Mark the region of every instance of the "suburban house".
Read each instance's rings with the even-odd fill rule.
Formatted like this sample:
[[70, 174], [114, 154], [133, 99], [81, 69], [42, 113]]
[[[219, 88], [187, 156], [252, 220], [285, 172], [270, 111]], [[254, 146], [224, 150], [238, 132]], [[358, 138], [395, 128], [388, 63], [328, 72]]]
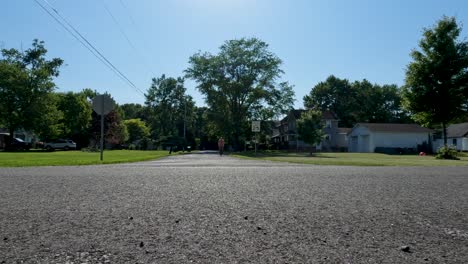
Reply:
[[[273, 142], [282, 149], [296, 150], [301, 151], [308, 150], [311, 146], [299, 139], [297, 128], [297, 120], [300, 119], [301, 115], [305, 110], [293, 110], [288, 113], [289, 114], [277, 123], [272, 136]], [[330, 111], [322, 111], [322, 117], [324, 128], [323, 129], [325, 136], [321, 143], [314, 147], [318, 150], [327, 151], [346, 151], [348, 146], [347, 141], [347, 133], [349, 129], [338, 127], [338, 118]]]
[[348, 148], [349, 152], [389, 152], [401, 149], [409, 149], [417, 151], [418, 145], [429, 144], [433, 130], [422, 127], [416, 124], [403, 124], [381, 123], [357, 123], [348, 134]]
[[[457, 124], [453, 124], [447, 127], [447, 144], [455, 146], [458, 151], [468, 151], [468, 123], [461, 123]], [[435, 136], [433, 142], [433, 149], [434, 153], [439, 147], [443, 146], [443, 138], [440, 137], [442, 136]]]

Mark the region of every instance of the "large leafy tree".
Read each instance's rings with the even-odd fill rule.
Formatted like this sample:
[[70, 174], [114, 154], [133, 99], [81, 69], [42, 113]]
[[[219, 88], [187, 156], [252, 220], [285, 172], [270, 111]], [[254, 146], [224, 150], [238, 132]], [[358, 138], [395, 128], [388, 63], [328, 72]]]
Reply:
[[365, 80], [354, 82], [352, 85], [355, 92], [355, 100], [356, 104], [354, 110], [354, 116], [358, 122], [383, 123], [406, 123], [410, 121], [407, 111], [403, 110], [401, 102], [400, 90], [397, 85], [382, 85], [373, 84], [364, 79]]
[[304, 104], [306, 108], [310, 109], [314, 108], [323, 111], [329, 110], [334, 112], [340, 120], [340, 125], [346, 127], [352, 126], [356, 121], [356, 114], [355, 112], [358, 107], [357, 100], [357, 93], [355, 87], [353, 87], [347, 79], [341, 79], [331, 75], [323, 82], [321, 82], [314, 87], [308, 95], [304, 96]]
[[[128, 133], [127, 128], [124, 123], [123, 123], [118, 110], [114, 108], [111, 112], [104, 116], [104, 138], [105, 142], [111, 144], [116, 145], [125, 143], [128, 139]], [[90, 133], [93, 139], [94, 147], [96, 147], [100, 141], [101, 121], [101, 117], [97, 113], [93, 111], [90, 129]]]
[[433, 27], [428, 29], [424, 29], [422, 38], [419, 43], [420, 50], [413, 50], [411, 54], [413, 61], [408, 65], [406, 73], [406, 84], [403, 92], [405, 107], [413, 113], [413, 117], [416, 121], [428, 126], [433, 126], [441, 123], [444, 133], [444, 144], [447, 145], [446, 126], [457, 118], [465, 114], [468, 110], [468, 42], [458, 40], [461, 32], [461, 28], [457, 23], [456, 19], [452, 17], [444, 17]]
[[58, 95], [59, 97], [58, 108], [63, 114], [63, 118], [60, 120], [63, 125], [63, 137], [74, 138], [84, 133], [87, 131], [91, 121], [92, 108], [90, 103], [87, 99], [86, 94], [82, 92], [78, 93], [70, 92], [65, 93], [59, 93]]
[[145, 122], [140, 119], [136, 118], [138, 119], [131, 119], [125, 120], [123, 121], [127, 129], [128, 133], [128, 142], [132, 143], [136, 141], [136, 140], [140, 140], [146, 138], [150, 135], [150, 131]]
[[134, 119], [139, 119], [146, 120], [146, 113], [145, 108], [143, 105], [136, 103], [127, 103], [129, 104], [124, 104], [119, 107], [123, 110], [123, 114], [122, 118], [125, 120]]
[[150, 87], [145, 95], [146, 99], [145, 103], [147, 107], [149, 123], [152, 133], [152, 137], [156, 139], [162, 139], [173, 136], [178, 137], [184, 137], [184, 125], [186, 135], [188, 134], [193, 114], [194, 103], [192, 97], [186, 94], [186, 90], [183, 78], [174, 78], [163, 75], [158, 78], [153, 78], [151, 87]]
[[[187, 77], [194, 79], [197, 83], [199, 91], [205, 96], [205, 101], [209, 108], [209, 118], [212, 122], [215, 131], [226, 138], [235, 147], [241, 147], [241, 138], [246, 136], [249, 132], [249, 120], [259, 118], [263, 115], [272, 116], [292, 106], [293, 100], [292, 88], [286, 83], [279, 85], [275, 82], [283, 72], [280, 68], [281, 60], [274, 54], [268, 50], [268, 44], [256, 38], [243, 38], [239, 39], [226, 41], [220, 48], [218, 54], [203, 53], [199, 52], [189, 59], [190, 66], [186, 71]], [[277, 103], [279, 99], [283, 102]]]
[[35, 131], [44, 130], [45, 119], [54, 121], [54, 118], [44, 118], [52, 111], [49, 111], [52, 104], [49, 104], [51, 98], [50, 94], [56, 87], [53, 79], [59, 75], [59, 69], [63, 62], [61, 58], [54, 58], [50, 60], [46, 59], [47, 50], [42, 41], [34, 40], [31, 47], [25, 51], [20, 51], [16, 49], [2, 49], [0, 61], [0, 122], [8, 128], [11, 134], [16, 130], [21, 128]]
[[351, 83], [346, 79], [341, 79], [332, 75], [323, 82], [321, 82], [314, 87], [309, 94], [304, 97], [304, 104], [307, 109], [318, 109], [322, 111], [331, 110], [336, 114], [340, 121], [340, 126], [347, 127], [351, 127], [357, 122], [399, 123], [405, 123], [409, 121], [408, 113], [402, 107], [401, 102], [400, 89], [395, 85], [381, 85], [373, 84], [366, 80], [358, 81]]
[[[324, 125], [322, 119], [322, 115], [321, 111], [313, 109], [309, 109], [309, 110], [302, 113], [301, 118], [297, 120], [297, 126], [299, 137], [306, 143], [313, 145], [319, 144], [323, 138], [324, 134], [323, 129]], [[312, 154], [312, 147], [311, 149], [311, 156]]]

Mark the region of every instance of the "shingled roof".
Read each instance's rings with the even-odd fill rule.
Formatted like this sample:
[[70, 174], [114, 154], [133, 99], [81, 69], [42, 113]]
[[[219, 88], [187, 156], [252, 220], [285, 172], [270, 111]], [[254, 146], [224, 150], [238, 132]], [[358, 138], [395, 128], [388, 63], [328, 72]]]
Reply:
[[453, 124], [448, 127], [447, 128], [447, 137], [453, 138], [462, 137], [468, 137], [468, 123], [460, 123], [458, 124]]
[[359, 123], [355, 126], [360, 126], [367, 127], [370, 131], [377, 132], [398, 132], [419, 133], [428, 133], [435, 132], [431, 129], [425, 128], [417, 124], [405, 124], [385, 123]]
[[[338, 120], [338, 119], [335, 114], [331, 111], [322, 111], [322, 119], [327, 120]], [[296, 119], [299, 119], [301, 117], [302, 113], [306, 111], [307, 110], [300, 109], [296, 109], [291, 111], [293, 115]]]

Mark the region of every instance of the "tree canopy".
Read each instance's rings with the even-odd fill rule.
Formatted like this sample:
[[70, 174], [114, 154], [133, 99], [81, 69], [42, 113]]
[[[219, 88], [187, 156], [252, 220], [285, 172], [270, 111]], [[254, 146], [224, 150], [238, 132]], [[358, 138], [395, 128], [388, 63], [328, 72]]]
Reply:
[[186, 70], [186, 76], [195, 80], [199, 91], [205, 96], [205, 101], [209, 108], [209, 117], [218, 136], [223, 136], [235, 147], [240, 147], [241, 138], [249, 135], [249, 120], [259, 118], [263, 116], [272, 116], [292, 107], [294, 101], [292, 87], [286, 83], [277, 84], [277, 80], [283, 72], [280, 68], [281, 60], [274, 54], [268, 50], [268, 44], [256, 38], [244, 38], [226, 41], [220, 48], [218, 54], [204, 53], [200, 52], [189, 58], [190, 67]]
[[[302, 113], [301, 117], [297, 121], [297, 128], [300, 139], [307, 143], [311, 145], [315, 145], [320, 143], [324, 135], [323, 129], [324, 125], [322, 119], [322, 113], [318, 110], [313, 109], [309, 109], [309, 110]], [[311, 153], [312, 155], [312, 148]]]
[[184, 125], [186, 136], [192, 122], [194, 111], [194, 103], [192, 97], [186, 94], [186, 90], [183, 78], [174, 78], [163, 75], [158, 78], [153, 78], [151, 87], [148, 90], [147, 94], [145, 94], [146, 99], [145, 104], [148, 108], [149, 120], [148, 120], [152, 133], [153, 139], [159, 139], [173, 136], [180, 137], [184, 137]]
[[11, 134], [17, 129], [21, 128], [36, 131], [43, 130], [44, 120], [49, 120], [53, 121], [57, 118], [44, 118], [50, 113], [56, 111], [50, 111], [50, 94], [55, 88], [55, 84], [52, 80], [59, 75], [59, 69], [63, 62], [61, 58], [46, 59], [47, 50], [44, 45], [44, 41], [33, 40], [32, 47], [23, 52], [16, 49], [2, 49], [0, 61], [0, 123], [8, 127]]
[[408, 65], [406, 73], [406, 83], [403, 90], [404, 104], [407, 109], [411, 112], [414, 120], [426, 126], [433, 126], [441, 123], [444, 133], [444, 143], [447, 144], [446, 131], [446, 126], [454, 120], [468, 112], [468, 42], [458, 40], [461, 31], [461, 27], [457, 23], [456, 19], [452, 17], [444, 17], [435, 24], [432, 28], [424, 29], [423, 36], [419, 43], [420, 50], [413, 50], [411, 54], [413, 61]]
[[402, 108], [401, 101], [400, 90], [397, 85], [383, 85], [373, 84], [366, 80], [358, 81], [351, 83], [346, 79], [341, 79], [331, 75], [325, 81], [318, 84], [304, 98], [304, 104], [307, 109], [318, 109], [322, 111], [330, 110], [336, 114], [340, 121], [340, 126], [345, 127], [351, 127], [357, 122], [396, 123], [405, 123], [409, 121], [408, 113]]

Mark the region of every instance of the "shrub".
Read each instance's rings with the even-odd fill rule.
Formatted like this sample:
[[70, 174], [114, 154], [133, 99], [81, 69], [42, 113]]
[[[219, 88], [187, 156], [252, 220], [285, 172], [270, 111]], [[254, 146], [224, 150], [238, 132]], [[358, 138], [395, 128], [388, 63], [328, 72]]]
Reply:
[[456, 146], [451, 145], [449, 146], [443, 146], [438, 149], [435, 157], [438, 159], [444, 159], [459, 160], [458, 155], [458, 153], [455, 147]]

